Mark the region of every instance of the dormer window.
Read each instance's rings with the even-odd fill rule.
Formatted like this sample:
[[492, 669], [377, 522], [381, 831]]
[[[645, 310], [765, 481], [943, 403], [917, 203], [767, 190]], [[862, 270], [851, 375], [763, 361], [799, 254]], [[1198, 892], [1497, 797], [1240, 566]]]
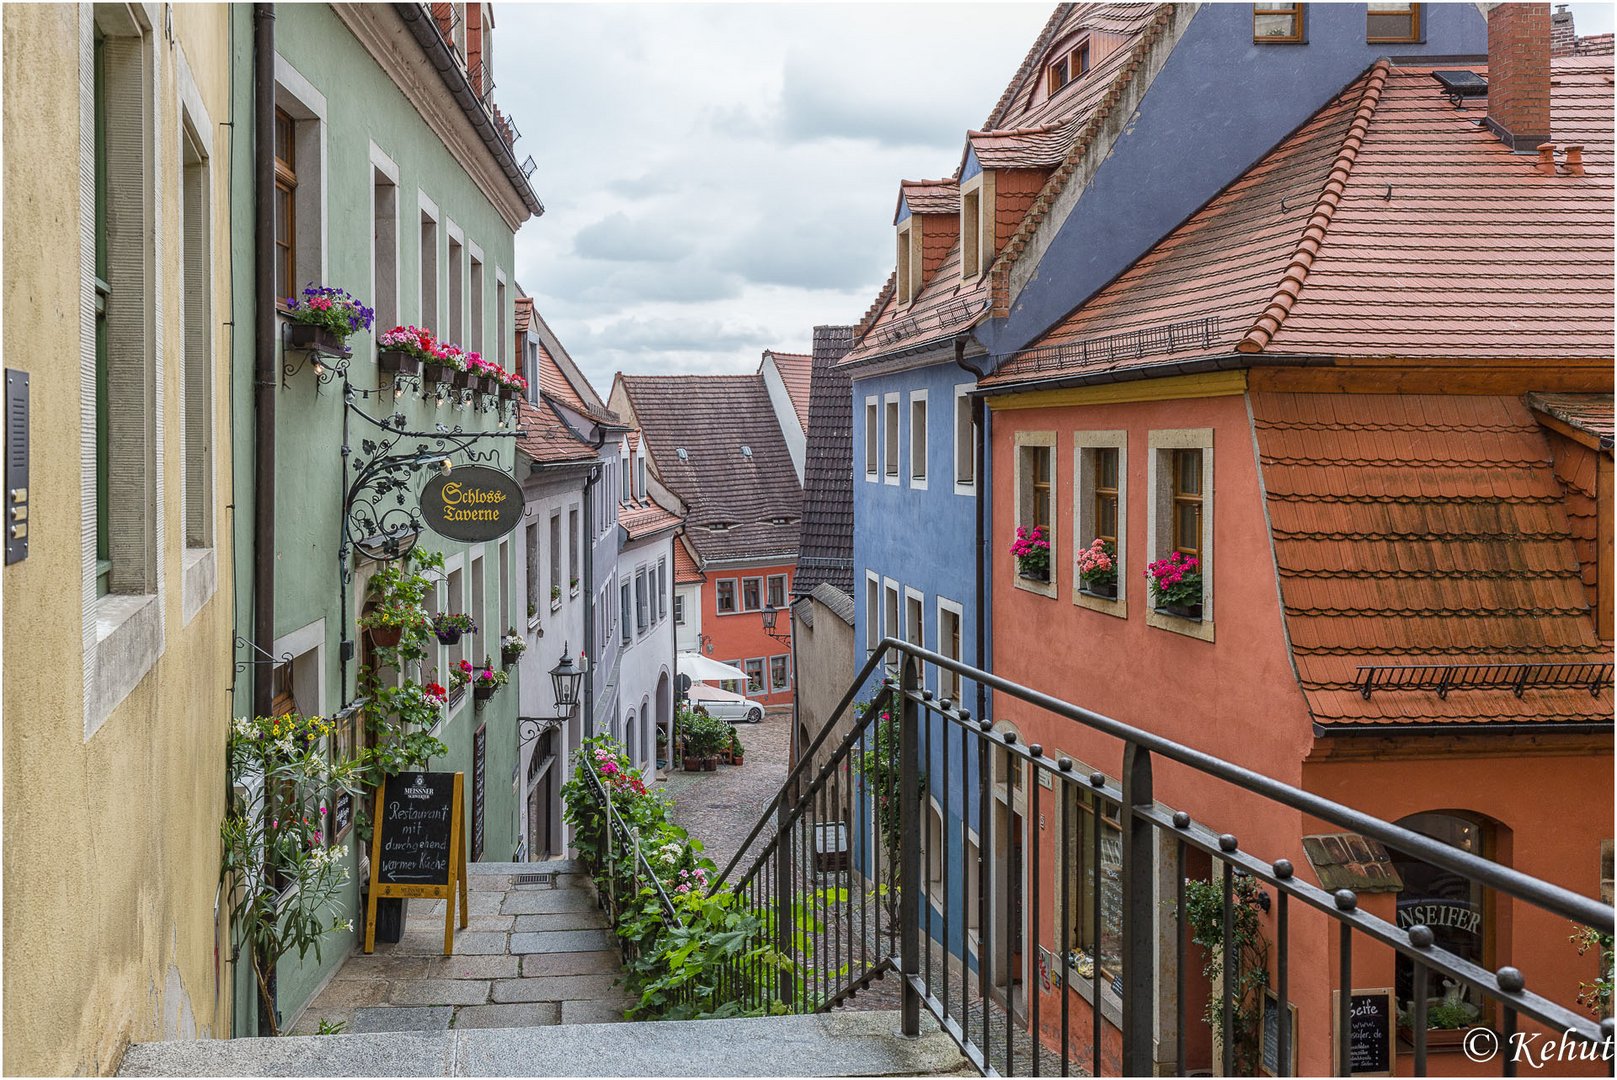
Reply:
[[1049, 66], [1049, 92], [1052, 96], [1065, 87], [1072, 80], [1068, 56], [1064, 55]]
[[962, 262], [961, 274], [964, 281], [969, 281], [977, 277], [981, 268], [982, 209], [983, 184], [980, 173], [971, 186], [962, 188], [960, 221]]
[[1074, 78], [1080, 78], [1089, 72], [1090, 62], [1090, 49], [1087, 41], [1074, 49], [1071, 58], [1071, 67]]
[[1087, 40], [1068, 51], [1063, 51], [1059, 58], [1048, 65], [1048, 94], [1053, 96], [1073, 82], [1083, 77], [1090, 69], [1090, 46]]

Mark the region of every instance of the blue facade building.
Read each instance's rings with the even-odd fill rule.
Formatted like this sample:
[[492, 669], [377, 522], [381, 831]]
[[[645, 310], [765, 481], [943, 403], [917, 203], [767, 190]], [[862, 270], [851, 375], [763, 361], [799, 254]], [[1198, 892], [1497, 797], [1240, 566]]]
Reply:
[[[988, 545], [1008, 541], [981, 531], [991, 497], [1017, 498], [1007, 477], [997, 487], [981, 451], [993, 420], [972, 395], [978, 379], [1065, 317], [1332, 100], [1380, 57], [1429, 58], [1455, 66], [1487, 56], [1486, 23], [1475, 5], [1235, 5], [1078, 4], [1058, 6], [980, 130], [970, 131], [950, 179], [902, 182], [895, 214], [896, 270], [855, 332], [853, 348], [838, 366], [851, 377], [853, 464], [855, 641], [861, 663], [882, 636], [895, 636], [984, 668], [994, 665], [986, 615], [992, 600]], [[972, 934], [985, 905], [972, 894], [978, 811], [960, 796], [977, 769], [936, 724], [921, 737], [929, 748], [928, 829], [965, 837], [967, 873], [927, 882], [934, 917], [945, 904], [966, 916], [950, 919], [948, 949], [972, 962]], [[1003, 727], [987, 694], [929, 667], [922, 678], [926, 688]], [[1105, 342], [1096, 354], [1100, 366], [1129, 343]], [[990, 909], [1014, 898], [986, 898]]]

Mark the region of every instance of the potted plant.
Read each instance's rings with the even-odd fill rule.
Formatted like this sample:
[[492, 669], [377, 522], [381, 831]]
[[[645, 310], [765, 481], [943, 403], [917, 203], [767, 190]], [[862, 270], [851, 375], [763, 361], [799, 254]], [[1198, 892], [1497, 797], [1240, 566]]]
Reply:
[[1018, 526], [1010, 552], [1016, 560], [1018, 576], [1038, 582], [1049, 582], [1049, 541], [1044, 529], [1039, 526], [1026, 527]]
[[479, 703], [486, 702], [501, 687], [508, 681], [508, 675], [502, 670], [498, 670], [493, 667], [491, 658], [485, 657], [483, 666], [473, 672], [471, 679], [474, 701]]
[[515, 627], [509, 627], [507, 632], [501, 641], [502, 667], [509, 668], [518, 661], [527, 648], [525, 641]]
[[1166, 558], [1151, 563], [1145, 570], [1153, 605], [1157, 610], [1186, 619], [1198, 620], [1202, 618], [1203, 586], [1198, 557], [1174, 551]]
[[552, 610], [558, 609], [561, 601], [561, 589], [559, 585], [553, 585], [550, 590], [550, 597]]
[[388, 599], [370, 603], [359, 618], [358, 624], [374, 648], [396, 648], [400, 643], [403, 634], [407, 628], [429, 629], [431, 625], [430, 619], [418, 606], [395, 599]]
[[351, 357], [352, 351], [346, 344], [348, 337], [358, 331], [371, 329], [375, 311], [366, 307], [345, 290], [330, 286], [319, 286], [311, 284], [303, 289], [300, 296], [286, 298], [284, 313], [290, 321], [286, 334], [286, 345], [291, 348], [307, 350], [338, 357]]
[[451, 381], [456, 372], [463, 369], [464, 364], [457, 347], [432, 340], [430, 333], [423, 331], [422, 347], [426, 354], [423, 358], [422, 378], [425, 385], [436, 386]]
[[380, 371], [408, 375], [415, 375], [421, 372], [423, 363], [432, 357], [431, 347], [432, 339], [429, 331], [412, 325], [394, 327], [378, 336], [378, 367]]
[[[1455, 1048], [1462, 1046], [1467, 1032], [1478, 1025], [1481, 1010], [1475, 1003], [1464, 1000], [1462, 987], [1455, 980], [1443, 979], [1442, 983], [1444, 991], [1441, 997], [1428, 997], [1426, 1046], [1431, 1049]], [[1398, 1020], [1401, 1037], [1412, 1044], [1414, 1040], [1413, 1021], [1413, 1001], [1409, 1007], [1399, 1009]]]
[[575, 576], [570, 579], [570, 584], [569, 586], [571, 593], [576, 594], [579, 586], [579, 579]]
[[1113, 542], [1097, 537], [1090, 546], [1081, 550], [1076, 558], [1076, 569], [1082, 585], [1082, 591], [1098, 596], [1115, 599], [1117, 595], [1117, 579], [1116, 548]]
[[456, 645], [465, 633], [478, 633], [478, 627], [469, 614], [454, 612], [437, 615], [433, 620], [433, 629], [440, 643], [446, 645]]
[[734, 766], [741, 766], [744, 762], [744, 749], [736, 727], [731, 726], [728, 735], [728, 753], [729, 763]]

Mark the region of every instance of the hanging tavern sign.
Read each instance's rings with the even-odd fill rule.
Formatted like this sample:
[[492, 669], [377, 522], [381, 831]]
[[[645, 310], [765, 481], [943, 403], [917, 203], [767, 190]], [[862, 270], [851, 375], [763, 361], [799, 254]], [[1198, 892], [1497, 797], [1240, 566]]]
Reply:
[[522, 517], [523, 495], [516, 481], [506, 472], [485, 466], [463, 466], [431, 478], [420, 492], [420, 503], [423, 520], [427, 526], [440, 535], [456, 541], [475, 542], [493, 540], [512, 532]]

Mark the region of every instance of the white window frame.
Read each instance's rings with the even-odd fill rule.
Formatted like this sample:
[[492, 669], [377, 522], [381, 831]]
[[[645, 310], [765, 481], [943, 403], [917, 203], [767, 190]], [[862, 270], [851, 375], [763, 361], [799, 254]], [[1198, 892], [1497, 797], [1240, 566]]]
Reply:
[[[784, 610], [789, 607], [790, 599], [790, 579], [787, 573], [766, 574], [764, 581], [764, 599], [765, 607], [777, 607], [777, 610]], [[781, 595], [782, 603], [777, 606], [772, 603], [769, 595], [771, 582], [777, 579], [781, 581]]]
[[865, 451], [865, 480], [874, 483], [880, 482], [881, 476], [880, 456], [882, 443], [880, 427], [881, 423], [881, 408], [879, 395], [865, 396], [865, 425], [864, 429]]
[[[296, 277], [312, 276], [320, 283], [327, 282], [329, 209], [328, 190], [329, 160], [327, 150], [329, 129], [326, 97], [281, 55], [275, 57], [275, 105], [290, 115], [296, 124], [298, 179], [295, 213], [300, 232], [297, 237], [298, 266], [294, 268]], [[302, 231], [312, 217], [315, 223], [312, 233], [318, 245], [311, 261], [303, 259], [311, 234]], [[312, 122], [315, 126], [311, 139], [302, 126]], [[313, 176], [309, 175], [309, 151], [313, 151]], [[294, 281], [294, 286], [300, 290], [305, 283]]]
[[[915, 490], [927, 490], [929, 471], [930, 425], [930, 411], [928, 403], [928, 392], [925, 388], [910, 391], [908, 397], [909, 438], [907, 442], [909, 454], [908, 486]], [[919, 427], [919, 452], [920, 471], [917, 475], [917, 435], [916, 412], [917, 404], [922, 409], [923, 419]]]
[[[432, 328], [438, 338], [465, 348], [466, 314], [466, 288], [467, 256], [466, 239], [462, 228], [446, 215], [441, 225], [446, 236], [444, 270], [444, 295], [446, 304], [442, 330]], [[459, 266], [455, 257], [458, 250]]]
[[1210, 642], [1214, 641], [1214, 495], [1214, 428], [1150, 430], [1148, 434], [1147, 503], [1147, 564], [1163, 558], [1171, 548], [1171, 508], [1166, 505], [1172, 498], [1172, 450], [1193, 449], [1202, 451], [1202, 528], [1200, 566], [1203, 580], [1202, 620], [1191, 620], [1156, 610], [1146, 593], [1146, 621], [1149, 626]]
[[915, 286], [915, 278], [913, 234], [919, 230], [916, 216], [912, 213], [896, 225], [897, 243], [895, 277], [897, 293], [896, 300], [899, 305], [906, 306], [912, 303], [918, 290]]
[[[755, 613], [760, 612], [764, 609], [765, 591], [765, 578], [761, 575], [744, 575], [739, 578], [737, 601], [739, 613]], [[756, 582], [758, 591], [758, 605], [754, 607], [746, 607], [746, 585], [748, 581]]]
[[[182, 367], [179, 432], [182, 467], [180, 474], [182, 517], [182, 624], [188, 624], [217, 590], [217, 515], [215, 511], [218, 476], [216, 402], [219, 385], [217, 321], [211, 300], [219, 264], [214, 243], [216, 173], [212, 145], [212, 123], [183, 53], [175, 53], [176, 80], [179, 97], [178, 132], [182, 150], [179, 173], [181, 205], [181, 345]], [[196, 184], [201, 222], [198, 240], [203, 286], [199, 290], [188, 285], [190, 242], [183, 230], [189, 215], [186, 202], [193, 187], [193, 170], [200, 171], [200, 182]], [[188, 514], [192, 467], [188, 464], [195, 453], [202, 457], [199, 482], [201, 501], [200, 543], [194, 543]], [[200, 449], [190, 446], [192, 424], [199, 424], [206, 444]], [[193, 143], [199, 160], [193, 164], [183, 160], [185, 143]]]
[[481, 248], [468, 240], [466, 244], [467, 262], [467, 311], [466, 334], [469, 344], [468, 348], [491, 360], [496, 359], [488, 348], [487, 335], [487, 305], [486, 301], [488, 270], [484, 262]]
[[[903, 604], [902, 617], [903, 629], [902, 640], [922, 648], [926, 647], [925, 629], [926, 597], [924, 593], [906, 585], [903, 590]], [[912, 611], [918, 615], [914, 621], [918, 625], [912, 625]], [[915, 640], [915, 635], [918, 630], [921, 640]]]
[[[372, 168], [371, 201], [371, 214], [372, 218], [370, 264], [372, 274], [368, 299], [374, 305], [379, 293], [377, 275], [378, 265], [375, 222], [377, 213], [376, 196], [376, 175], [384, 176], [393, 189], [393, 264], [392, 268], [393, 308], [392, 315], [399, 323], [403, 322], [400, 304], [400, 235], [399, 220], [402, 204], [398, 165], [374, 143], [369, 142], [369, 160]], [[376, 339], [390, 327], [379, 319], [370, 338], [372, 357], [377, 352]]]
[[865, 573], [865, 649], [867, 658], [872, 654], [881, 638], [882, 593], [880, 576], [868, 569]]
[[496, 263], [494, 272], [495, 290], [495, 319], [496, 347], [491, 353], [496, 362], [505, 368], [520, 374], [520, 369], [514, 368], [511, 361], [511, 352], [514, 340], [514, 332], [511, 328], [512, 322], [507, 316], [511, 303], [506, 275], [503, 269]]
[[[986, 170], [960, 184], [961, 203], [960, 216], [960, 242], [962, 255], [961, 278], [962, 282], [971, 282], [979, 277], [987, 261], [984, 257], [987, 246], [984, 241], [984, 226], [987, 194], [985, 180]], [[966, 209], [968, 197], [976, 195], [977, 212], [976, 233], [976, 244], [975, 259], [969, 259], [967, 246], [968, 228]]]
[[[442, 296], [443, 236], [443, 223], [437, 204], [418, 188], [416, 227], [415, 234], [418, 266], [417, 325], [431, 330], [436, 337], [440, 332], [442, 306], [440, 302]], [[431, 258], [431, 279], [429, 283], [426, 264], [421, 258], [421, 229], [425, 223], [424, 219], [431, 221], [433, 228], [433, 248]]]
[[[714, 582], [715, 594], [715, 616], [724, 616], [741, 614], [741, 599], [739, 578], [716, 578]], [[732, 591], [732, 609], [728, 611], [723, 611], [719, 604], [719, 586], [726, 583], [730, 584]]]
[[[951, 419], [953, 430], [952, 440], [953, 454], [951, 465], [953, 488], [956, 495], [975, 496], [977, 489], [977, 478], [981, 464], [978, 458], [978, 437], [973, 416], [973, 404], [971, 393], [975, 387], [975, 383], [961, 383], [954, 386], [954, 413]], [[971, 480], [964, 483], [960, 481], [959, 465], [962, 451], [960, 443], [961, 434], [960, 411], [963, 407], [967, 413], [966, 434], [970, 446], [966, 449], [972, 463]]]
[[1128, 616], [1127, 599], [1131, 568], [1127, 556], [1128, 539], [1127, 432], [1122, 430], [1082, 430], [1073, 432], [1073, 468], [1072, 559], [1092, 541], [1094, 526], [1094, 450], [1115, 449], [1118, 455], [1117, 557], [1118, 595], [1115, 600], [1083, 592], [1074, 561], [1071, 587], [1072, 601], [1075, 605], [1124, 619]]
[[[789, 692], [792, 688], [792, 679], [791, 660], [789, 654], [773, 654], [768, 659], [766, 677], [769, 693], [776, 693]], [[784, 678], [781, 682], [777, 683], [774, 677], [774, 665], [776, 661], [784, 661]]]
[[1004, 550], [1008, 550], [1015, 528], [1022, 525], [1030, 511], [1027, 505], [1031, 494], [1031, 479], [1023, 475], [1024, 448], [1043, 447], [1049, 451], [1051, 467], [1050, 548], [1050, 567], [1049, 580], [1043, 583], [1025, 578], [1018, 572], [1015, 557], [1007, 555], [1007, 563], [1012, 587], [1052, 598], [1057, 597], [1057, 584], [1060, 579], [1061, 559], [1060, 535], [1056, 525], [1059, 514], [1059, 467], [1056, 432], [1047, 431], [1016, 431], [1013, 440], [1014, 515], [1011, 535], [1005, 538]]
[[[902, 586], [891, 578], [884, 578], [882, 593], [882, 636], [904, 640], [902, 625], [904, 613]], [[898, 671], [899, 664], [896, 656], [887, 658], [886, 665], [890, 671]]]
[[[935, 651], [963, 663], [963, 655], [952, 655], [948, 652], [949, 640], [944, 631], [943, 617], [946, 612], [954, 616], [960, 631], [960, 646], [962, 654], [965, 646], [965, 627], [962, 604], [942, 596], [936, 596], [935, 601]], [[957, 708], [963, 703], [966, 680], [951, 673], [939, 670], [936, 691], [939, 696], [949, 698], [955, 702]]]
[[899, 486], [901, 482], [903, 439], [901, 393], [896, 391], [884, 394], [881, 420], [883, 479], [886, 485]]

